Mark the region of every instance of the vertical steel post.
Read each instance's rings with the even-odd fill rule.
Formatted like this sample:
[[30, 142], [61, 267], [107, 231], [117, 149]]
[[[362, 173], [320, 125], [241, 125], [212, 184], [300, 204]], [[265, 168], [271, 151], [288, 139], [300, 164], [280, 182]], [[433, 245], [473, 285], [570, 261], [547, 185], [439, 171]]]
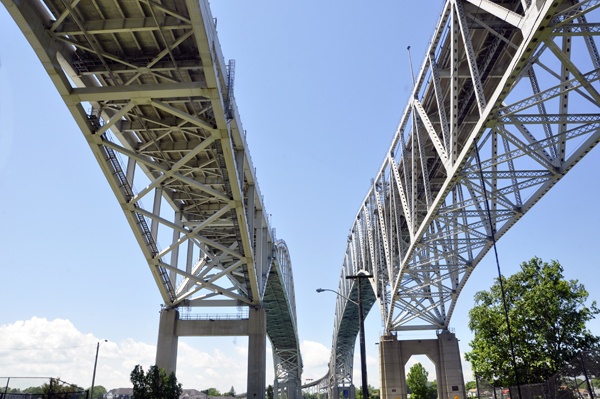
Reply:
[[2, 398], [6, 397], [8, 388], [9, 387], [10, 377], [8, 377], [7, 382], [4, 393], [2, 396]]
[[595, 396], [590, 383], [586, 369], [583, 357], [583, 351], [579, 352], [579, 358], [583, 373], [584, 374], [588, 389], [589, 394], [591, 399], [594, 399]]
[[97, 348], [96, 353], [94, 367], [92, 382], [91, 388], [90, 391], [90, 399], [93, 399], [93, 394], [95, 379], [96, 370], [98, 355], [99, 350], [100, 342], [97, 343]]
[[363, 399], [369, 399], [368, 385], [367, 380], [366, 355], [365, 341], [364, 326], [364, 318], [362, 305], [361, 288], [362, 276], [357, 276], [358, 288], [358, 309], [359, 313], [360, 335], [361, 366], [362, 382], [362, 391]]

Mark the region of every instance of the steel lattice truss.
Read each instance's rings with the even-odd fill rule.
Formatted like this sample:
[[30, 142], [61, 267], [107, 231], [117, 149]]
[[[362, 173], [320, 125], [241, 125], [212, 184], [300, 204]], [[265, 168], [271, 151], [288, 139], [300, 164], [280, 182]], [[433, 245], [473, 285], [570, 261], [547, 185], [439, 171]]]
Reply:
[[[383, 163], [353, 223], [343, 263], [339, 293], [349, 297], [357, 289], [344, 276], [364, 272], [374, 275], [371, 286], [387, 331], [437, 329], [447, 328], [458, 297], [472, 271], [492, 246], [492, 230], [498, 240], [600, 140], [599, 86], [600, 58], [594, 39], [600, 32], [599, 1], [533, 1], [447, 0], [414, 85], [414, 90]], [[338, 296], [330, 370], [326, 378], [330, 388], [351, 379], [354, 345], [339, 346], [339, 342], [350, 334], [355, 342], [357, 330], [354, 305]], [[485, 206], [485, 194], [489, 200], [491, 224]], [[481, 166], [477, 161], [475, 145], [481, 155]]]
[[290, 375], [301, 371], [290, 257], [284, 242], [277, 242], [269, 223], [233, 94], [235, 63], [225, 64], [207, 0], [43, 0], [2, 0], [42, 62], [89, 144], [133, 231], [167, 307], [188, 306], [266, 306], [269, 335], [276, 350], [295, 350], [295, 364], [283, 355]]
[[[297, 332], [297, 322], [292, 267], [288, 249], [285, 241], [281, 240], [276, 243], [277, 253], [277, 260], [268, 279], [264, 302], [267, 313], [267, 333], [273, 346], [273, 361], [275, 372], [275, 379], [280, 387], [291, 386], [295, 387], [300, 385], [302, 370], [303, 366], [300, 351], [298, 336], [290, 334], [290, 326]], [[286, 291], [287, 295], [283, 293], [278, 291]]]

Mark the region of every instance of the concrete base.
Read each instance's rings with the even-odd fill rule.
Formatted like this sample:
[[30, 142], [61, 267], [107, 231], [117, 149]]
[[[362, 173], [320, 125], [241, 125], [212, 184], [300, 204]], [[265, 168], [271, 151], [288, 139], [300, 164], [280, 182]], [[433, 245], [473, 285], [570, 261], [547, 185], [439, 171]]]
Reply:
[[391, 335], [385, 335], [380, 338], [379, 349], [380, 385], [381, 399], [406, 399], [407, 395], [405, 366], [406, 360], [402, 356], [400, 345], [395, 336]]
[[248, 327], [249, 342], [248, 359], [247, 390], [247, 399], [265, 399], [266, 381], [266, 312], [264, 308], [250, 308], [249, 314]]
[[381, 399], [406, 399], [407, 395], [405, 363], [414, 355], [426, 355], [435, 365], [439, 399], [465, 399], [464, 378], [463, 378], [458, 341], [453, 333], [446, 332], [439, 335], [437, 340], [414, 340], [398, 341], [396, 337], [392, 335], [382, 336], [379, 343], [380, 361], [380, 377]]
[[[351, 386], [344, 386], [334, 387], [332, 391], [332, 395], [334, 399], [356, 399], [356, 389], [354, 385], [349, 385]], [[346, 397], [344, 391], [348, 391]]]
[[156, 362], [155, 364], [160, 368], [164, 368], [167, 373], [176, 372], [177, 353], [178, 345], [178, 337], [176, 333], [177, 322], [179, 318], [179, 312], [174, 309], [163, 309], [160, 314], [159, 330], [157, 347]]
[[[444, 378], [438, 378], [438, 397], [441, 399], [464, 399], [466, 396], [464, 379], [458, 341], [453, 333], [445, 333], [438, 336], [440, 360], [436, 365], [436, 372]], [[441, 385], [444, 389], [440, 390]]]
[[[164, 369], [169, 374], [176, 371], [178, 340], [178, 336], [249, 336], [247, 386], [247, 399], [265, 399], [266, 389], [266, 313], [265, 309], [249, 308], [249, 320], [179, 320], [179, 312], [175, 309], [162, 309], [160, 316], [156, 361], [157, 366]], [[292, 395], [296, 396], [297, 391], [295, 387]]]

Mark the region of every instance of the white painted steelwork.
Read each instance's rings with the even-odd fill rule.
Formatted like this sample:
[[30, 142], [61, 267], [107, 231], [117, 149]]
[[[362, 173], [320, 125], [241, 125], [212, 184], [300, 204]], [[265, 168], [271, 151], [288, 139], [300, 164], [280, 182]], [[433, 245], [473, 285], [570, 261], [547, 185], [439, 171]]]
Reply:
[[279, 311], [267, 317], [268, 334], [276, 351], [295, 351], [294, 356], [279, 356], [286, 362], [275, 367], [299, 378], [302, 365], [299, 350], [290, 257], [284, 242], [277, 243], [269, 222], [233, 94], [235, 62], [225, 63], [207, 0], [42, 0], [1, 0], [41, 61], [85, 137], [131, 227], [158, 287], [166, 307], [264, 306]]
[[[344, 298], [357, 292], [355, 284], [344, 277], [364, 272], [375, 276], [369, 281], [387, 332], [405, 330], [447, 329], [458, 297], [473, 270], [492, 246], [492, 231], [498, 240], [600, 140], [600, 96], [599, 92], [600, 58], [594, 38], [600, 33], [599, 1], [535, 1], [447, 0], [414, 84], [412, 94], [382, 165], [353, 222], [344, 258], [336, 306], [330, 372], [317, 384], [327, 383], [330, 394], [335, 386], [351, 384], [354, 347], [357, 329], [356, 307]], [[487, 192], [492, 222], [488, 223], [483, 186]], [[481, 168], [476, 160], [475, 145], [481, 154]]]

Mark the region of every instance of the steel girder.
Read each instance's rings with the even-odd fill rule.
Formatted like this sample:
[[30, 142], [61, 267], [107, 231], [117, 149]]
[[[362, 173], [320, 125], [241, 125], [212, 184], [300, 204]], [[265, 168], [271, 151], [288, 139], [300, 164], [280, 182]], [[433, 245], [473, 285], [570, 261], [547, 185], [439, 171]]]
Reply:
[[[338, 292], [344, 296], [353, 289], [344, 275], [363, 272], [374, 275], [369, 284], [379, 307], [386, 331], [437, 329], [447, 329], [458, 297], [472, 271], [492, 246], [492, 231], [498, 240], [600, 140], [600, 95], [598, 91], [600, 76], [600, 58], [595, 41], [600, 1], [533, 1], [447, 0], [432, 38], [410, 99], [383, 163], [353, 222], [344, 259]], [[336, 306], [332, 360], [327, 378], [332, 388], [352, 363], [354, 347], [348, 345], [341, 354], [336, 343], [350, 331], [356, 340], [357, 321], [349, 321], [351, 303], [339, 296]], [[485, 194], [490, 208], [491, 224], [485, 205]], [[481, 156], [481, 166], [477, 161], [475, 145]]]
[[92, 2], [75, 0], [2, 0], [40, 59], [87, 141], [126, 217], [150, 268], [166, 306], [264, 306], [274, 314], [267, 317], [269, 334], [275, 350], [295, 351], [295, 365], [285, 364], [290, 373], [301, 373], [301, 368], [290, 257], [284, 241], [277, 242], [267, 216], [233, 94], [234, 63], [225, 64], [207, 0], [126, 1], [96, 0]]
[[264, 299], [264, 303], [267, 313], [267, 332], [273, 348], [273, 359], [275, 380], [280, 387], [292, 385], [299, 387], [301, 383], [301, 376], [303, 367], [298, 334], [290, 334], [290, 331], [297, 331], [297, 324], [295, 300], [292, 267], [289, 251], [286, 244], [282, 239], [276, 242], [276, 260], [267, 281], [267, 287]]

